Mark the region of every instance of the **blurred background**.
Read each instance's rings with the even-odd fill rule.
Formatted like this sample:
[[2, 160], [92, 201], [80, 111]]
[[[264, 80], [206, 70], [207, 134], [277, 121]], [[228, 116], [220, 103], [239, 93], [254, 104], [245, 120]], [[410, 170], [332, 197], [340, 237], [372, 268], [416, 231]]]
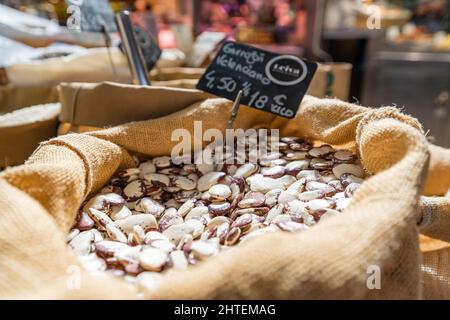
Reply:
[[[279, 53], [291, 54], [323, 63], [324, 69], [319, 96], [334, 96], [364, 105], [376, 107], [394, 105], [420, 119], [432, 142], [450, 148], [450, 0], [390, 0], [378, 1], [348, 0], [146, 0], [128, 1], [60, 0], [37, 1], [25, 0], [0, 0], [0, 83], [6, 88], [25, 88], [19, 94], [26, 95], [29, 88], [57, 84], [61, 81], [97, 82], [107, 80], [119, 82], [130, 82], [126, 64], [121, 75], [120, 41], [112, 14], [127, 9], [132, 13], [132, 21], [144, 38], [152, 39], [163, 52], [155, 68], [148, 64], [153, 81], [173, 80], [174, 76], [164, 72], [163, 68], [203, 68], [207, 65], [221, 41], [231, 39]], [[6, 108], [0, 95], [0, 114], [28, 104], [17, 97]], [[85, 59], [74, 68], [68, 62], [71, 55]], [[179, 77], [194, 79], [193, 73], [186, 72]], [[35, 68], [38, 61], [44, 63], [38, 74]], [[110, 46], [104, 55], [98, 50]], [[105, 66], [97, 66], [104, 58]], [[80, 71], [89, 64], [88, 70]], [[0, 90], [4, 97], [8, 94]]]

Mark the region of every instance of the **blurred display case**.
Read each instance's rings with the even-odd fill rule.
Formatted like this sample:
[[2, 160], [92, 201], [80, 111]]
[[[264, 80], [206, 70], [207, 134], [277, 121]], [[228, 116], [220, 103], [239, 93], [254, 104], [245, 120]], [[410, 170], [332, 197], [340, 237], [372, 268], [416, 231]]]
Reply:
[[395, 47], [389, 47], [379, 50], [373, 50], [370, 58], [366, 75], [362, 103], [370, 106], [395, 105], [420, 120], [424, 127], [425, 131], [429, 131], [428, 135], [431, 141], [441, 146], [450, 147], [450, 52], [415, 51], [410, 47], [399, 46]]

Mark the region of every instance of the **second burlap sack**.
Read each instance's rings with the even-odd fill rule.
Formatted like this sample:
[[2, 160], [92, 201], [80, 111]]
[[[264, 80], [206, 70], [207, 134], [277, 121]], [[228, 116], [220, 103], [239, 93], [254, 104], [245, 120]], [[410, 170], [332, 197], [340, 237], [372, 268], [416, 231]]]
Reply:
[[[393, 108], [370, 109], [336, 100], [322, 100], [306, 97], [295, 119], [289, 121], [254, 109], [241, 108], [235, 128], [267, 127], [281, 129], [281, 135], [297, 135], [313, 141], [320, 141], [334, 145], [354, 145], [367, 172], [373, 174], [357, 191], [350, 206], [341, 215], [328, 220], [301, 234], [275, 234], [261, 237], [186, 270], [168, 273], [151, 290], [147, 289], [143, 296], [148, 299], [315, 299], [319, 298], [330, 299], [414, 299], [422, 297], [421, 266], [417, 224], [422, 219], [418, 204], [429, 164], [429, 147], [418, 122]], [[119, 281], [100, 276], [95, 277], [84, 273], [72, 252], [66, 247], [64, 238], [73, 223], [79, 207], [86, 198], [105, 184], [118, 168], [133, 166], [131, 154], [135, 152], [153, 156], [170, 154], [172, 148], [177, 142], [171, 140], [172, 130], [183, 128], [193, 132], [194, 120], [202, 121], [203, 129], [212, 128], [224, 130], [232, 104], [222, 99], [210, 99], [163, 118], [133, 123], [85, 134], [72, 134], [56, 138], [42, 144], [23, 166], [10, 169], [0, 175], [0, 204], [2, 211], [0, 218], [0, 296], [10, 298], [136, 298], [135, 292]], [[78, 285], [73, 285], [73, 270], [77, 270]]]

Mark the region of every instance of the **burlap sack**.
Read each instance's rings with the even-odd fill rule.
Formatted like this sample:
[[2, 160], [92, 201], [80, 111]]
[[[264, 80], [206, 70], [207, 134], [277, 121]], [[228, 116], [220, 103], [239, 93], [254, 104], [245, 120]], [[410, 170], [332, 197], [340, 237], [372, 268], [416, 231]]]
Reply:
[[450, 299], [450, 243], [430, 238], [425, 236], [421, 236], [420, 240], [422, 255], [422, 264], [421, 269], [423, 293], [425, 299]]
[[[349, 97], [351, 79], [352, 65], [347, 63], [324, 63], [319, 66], [308, 89], [307, 94], [320, 98], [329, 97], [334, 97], [346, 101]], [[203, 68], [155, 68], [151, 73], [152, 85], [186, 88], [195, 88], [197, 82], [201, 77], [206, 69]]]
[[194, 79], [179, 79], [179, 80], [159, 81], [154, 81], [152, 82], [152, 86], [161, 86], [173, 88], [174, 88], [195, 89], [198, 82], [198, 80]]
[[13, 166], [21, 164], [28, 158], [41, 142], [56, 136], [59, 122], [58, 117], [60, 110], [60, 104], [50, 104], [38, 105], [17, 110], [0, 116], [0, 169], [9, 166]]
[[68, 56], [24, 63], [14, 64], [5, 68], [7, 77], [10, 84], [20, 87], [47, 86], [55, 86], [62, 82], [71, 82], [82, 81], [87, 82], [114, 81], [126, 83], [131, 83], [131, 76], [126, 57], [118, 48], [113, 47], [109, 49], [103, 48], [99, 48], [89, 49], [85, 52], [72, 54]]
[[[450, 299], [450, 207], [450, 191], [443, 197], [422, 197], [420, 207], [422, 214], [422, 219], [419, 225], [421, 232], [430, 237], [422, 237], [421, 242], [421, 247], [423, 254], [422, 273], [423, 277], [424, 297], [428, 299]], [[425, 187], [424, 194], [433, 195], [443, 195], [449, 190], [450, 160], [450, 150], [435, 146], [430, 145], [431, 158], [430, 162], [430, 166]]]
[[144, 120], [162, 117], [181, 110], [192, 104], [203, 100], [211, 96], [197, 90], [152, 86], [151, 87], [104, 82], [95, 84], [83, 83], [64, 83], [59, 86], [59, 99], [63, 108], [59, 117], [60, 123], [59, 134], [64, 134], [70, 132], [86, 132], [109, 126], [119, 125], [127, 122]]
[[4, 86], [0, 86], [0, 114], [5, 113], [11, 112], [22, 108], [41, 104], [54, 103], [58, 102], [58, 95], [56, 87], [50, 86], [26, 87], [19, 87], [11, 85], [6, 85]]
[[187, 79], [196, 80], [200, 79], [205, 71], [205, 68], [196, 68], [174, 67], [167, 67], [163, 68], [157, 68], [153, 69], [150, 73], [150, 77], [151, 81], [167, 81]]
[[323, 98], [328, 97], [337, 98], [348, 102], [349, 97], [351, 80], [352, 65], [348, 63], [323, 63], [325, 64], [320, 64], [308, 89], [308, 94], [316, 97]]
[[[235, 128], [263, 127], [280, 128], [282, 135], [295, 135], [336, 145], [354, 145], [366, 170], [374, 175], [363, 184], [355, 194], [351, 205], [340, 215], [328, 220], [301, 234], [274, 234], [259, 238], [201, 263], [187, 271], [167, 273], [154, 290], [147, 290], [144, 296], [148, 299], [185, 298], [189, 299], [236, 298], [314, 299], [318, 298], [369, 299], [412, 299], [424, 297], [417, 223], [423, 221], [418, 205], [429, 163], [429, 148], [420, 126], [416, 121], [393, 108], [370, 109], [334, 100], [321, 100], [306, 96], [296, 118], [290, 121], [250, 108], [241, 108]], [[224, 130], [230, 110], [230, 103], [220, 98], [198, 103], [191, 107], [163, 118], [127, 124], [86, 134], [72, 134], [56, 138], [42, 144], [23, 166], [10, 169], [0, 175], [0, 247], [0, 296], [11, 298], [35, 297], [46, 298], [135, 298], [134, 292], [118, 281], [86, 275], [79, 267], [77, 260], [65, 245], [64, 236], [70, 228], [83, 200], [107, 181], [118, 168], [133, 166], [130, 153], [137, 152], [152, 156], [169, 154], [174, 143], [169, 140], [173, 129], [184, 128], [192, 132], [194, 120], [202, 120], [204, 129], [213, 127]], [[372, 270], [380, 270], [381, 289], [368, 289]], [[79, 272], [80, 286], [74, 288], [71, 284], [73, 267]], [[441, 179], [449, 180], [448, 171]]]

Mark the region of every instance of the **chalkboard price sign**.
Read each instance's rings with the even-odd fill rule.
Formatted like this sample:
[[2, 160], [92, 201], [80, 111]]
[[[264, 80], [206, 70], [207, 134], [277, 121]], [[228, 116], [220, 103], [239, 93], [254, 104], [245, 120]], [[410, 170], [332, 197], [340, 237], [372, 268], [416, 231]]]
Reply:
[[243, 90], [242, 104], [287, 118], [293, 118], [297, 112], [303, 98], [317, 69], [317, 63], [307, 61], [291, 55], [280, 55], [253, 47], [230, 41], [226, 41], [212, 62], [207, 69], [197, 85], [198, 89], [232, 100], [236, 98], [239, 91]]
[[147, 70], [152, 70], [161, 56], [162, 52], [155, 39], [149, 34], [141, 28], [137, 26], [134, 26], [134, 29], [137, 42], [140, 47], [146, 64]]

